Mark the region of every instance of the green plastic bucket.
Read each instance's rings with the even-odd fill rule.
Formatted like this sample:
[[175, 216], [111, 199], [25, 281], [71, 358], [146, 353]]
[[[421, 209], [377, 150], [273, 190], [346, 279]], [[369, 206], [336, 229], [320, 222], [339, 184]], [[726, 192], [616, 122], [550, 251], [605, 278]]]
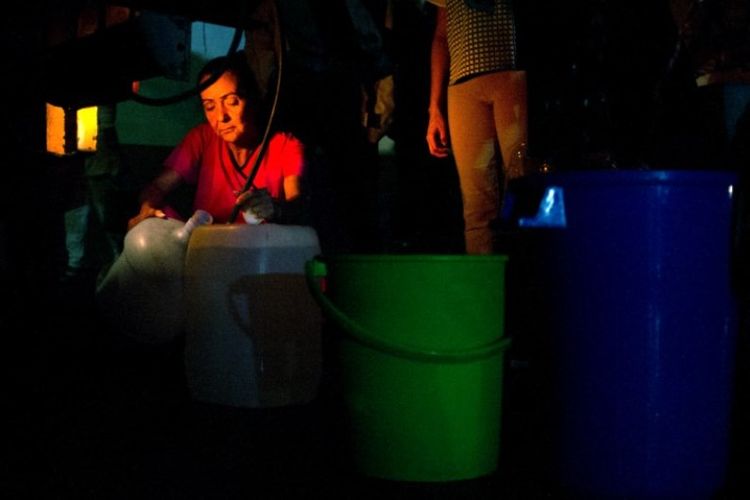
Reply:
[[504, 274], [507, 256], [429, 255], [338, 255], [308, 261], [306, 272], [311, 291], [325, 314], [338, 326], [337, 351], [349, 435], [355, 467], [365, 475], [389, 480], [427, 482], [471, 479], [490, 474], [497, 469], [500, 439], [503, 357], [510, 340], [504, 338]]

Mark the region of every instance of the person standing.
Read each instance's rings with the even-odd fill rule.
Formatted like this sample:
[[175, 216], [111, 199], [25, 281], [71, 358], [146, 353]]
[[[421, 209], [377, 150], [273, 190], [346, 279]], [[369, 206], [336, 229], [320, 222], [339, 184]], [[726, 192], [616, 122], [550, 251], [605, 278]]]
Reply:
[[427, 0], [438, 6], [431, 52], [429, 116], [426, 138], [431, 155], [440, 158], [453, 154], [458, 171], [463, 207], [465, 245], [467, 254], [489, 254], [497, 250], [497, 228], [504, 188], [508, 180], [524, 175], [528, 130], [526, 72], [517, 68], [516, 25], [512, 0]]

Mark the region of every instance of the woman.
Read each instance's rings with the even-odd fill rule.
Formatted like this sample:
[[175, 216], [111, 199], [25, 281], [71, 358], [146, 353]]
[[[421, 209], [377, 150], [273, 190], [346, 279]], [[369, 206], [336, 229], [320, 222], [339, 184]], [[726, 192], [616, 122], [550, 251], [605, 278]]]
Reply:
[[254, 77], [245, 59], [244, 53], [240, 51], [231, 56], [220, 57], [208, 62], [198, 75], [198, 83], [203, 84], [211, 78], [219, 77], [200, 92], [206, 122], [193, 128], [167, 158], [162, 173], [145, 187], [140, 196], [140, 213], [129, 221], [129, 229], [148, 217], [173, 217], [177, 214], [165, 205], [165, 198], [183, 182], [197, 187], [192, 208], [208, 211], [216, 223], [236, 222], [231, 220], [235, 206], [239, 207], [246, 222], [263, 222], [295, 223], [301, 214], [301, 179], [304, 169], [304, 148], [300, 141], [288, 133], [278, 132], [271, 134], [256, 175], [249, 189], [245, 190], [245, 185], [258, 156], [263, 133], [264, 114]]

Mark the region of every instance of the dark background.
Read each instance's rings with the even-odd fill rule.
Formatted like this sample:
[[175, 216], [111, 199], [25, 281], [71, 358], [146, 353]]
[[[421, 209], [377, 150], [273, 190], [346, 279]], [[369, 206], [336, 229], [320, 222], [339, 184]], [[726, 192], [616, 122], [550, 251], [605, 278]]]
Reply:
[[[3, 77], [3, 180], [0, 186], [0, 331], [3, 337], [3, 470], [10, 477], [4, 494], [11, 498], [231, 498], [251, 494], [262, 485], [276, 489], [278, 498], [320, 494], [358, 498], [369, 493], [414, 495], [424, 492], [352, 480], [336, 456], [335, 430], [328, 434], [329, 417], [319, 406], [275, 412], [217, 414], [189, 403], [184, 390], [178, 345], [154, 348], [131, 343], [112, 334], [98, 317], [93, 300], [93, 275], [72, 283], [59, 280], [65, 264], [63, 213], [81, 201], [81, 157], [56, 158], [44, 153], [44, 92], [57, 76], [46, 72], [47, 29], [50, 23], [96, 2], [33, 1], [14, 3], [12, 13], [2, 17]], [[746, 179], [750, 133], [748, 109], [733, 130], [725, 124], [727, 85], [695, 86], [695, 76], [732, 69], [748, 69], [747, 2], [703, 2], [708, 9], [681, 35], [677, 32], [694, 2], [581, 0], [558, 2], [536, 0], [518, 3], [521, 60], [529, 75], [530, 159], [559, 171], [581, 169], [736, 169]], [[369, 184], [358, 188], [375, 190], [376, 206], [370, 209], [375, 251], [457, 253], [462, 251], [460, 197], [452, 161], [430, 159], [424, 142], [432, 11], [414, 2], [399, 2], [388, 48], [395, 69], [397, 95], [396, 118], [390, 134], [395, 143], [396, 156], [334, 188], [324, 180], [321, 189], [334, 197], [369, 175]], [[553, 495], [544, 483], [536, 480], [532, 457], [539, 450], [515, 449], [509, 477], [495, 478], [454, 491], [429, 492], [459, 499], [499, 489], [519, 499]], [[240, 2], [192, 2], [146, 1], [121, 4], [179, 14], [194, 19], [230, 24], [248, 6]], [[736, 432], [729, 497], [742, 492], [747, 461], [741, 429]], [[320, 108], [346, 106], [330, 91]], [[339, 3], [310, 2], [325, 12]], [[135, 147], [131, 161], [136, 168], [141, 160]], [[331, 16], [329, 29], [343, 26]], [[144, 177], [130, 187], [133, 197]]]

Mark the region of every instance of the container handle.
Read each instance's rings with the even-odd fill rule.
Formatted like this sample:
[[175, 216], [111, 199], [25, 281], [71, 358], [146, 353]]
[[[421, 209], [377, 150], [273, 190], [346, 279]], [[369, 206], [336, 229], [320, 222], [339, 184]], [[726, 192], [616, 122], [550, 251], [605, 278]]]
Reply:
[[342, 311], [322, 292], [320, 285], [320, 279], [326, 276], [325, 263], [317, 259], [306, 261], [305, 269], [308, 286], [314, 298], [326, 314], [330, 318], [346, 333], [349, 338], [363, 345], [370, 347], [387, 354], [418, 361], [459, 363], [485, 358], [508, 348], [511, 342], [510, 338], [500, 338], [486, 344], [468, 349], [447, 351], [419, 349], [414, 347], [396, 343], [379, 338], [372, 334]]
[[536, 215], [532, 217], [521, 217], [518, 221], [519, 226], [524, 227], [540, 227], [565, 228], [567, 224], [564, 202], [563, 187], [551, 186], [546, 189], [542, 198]]

